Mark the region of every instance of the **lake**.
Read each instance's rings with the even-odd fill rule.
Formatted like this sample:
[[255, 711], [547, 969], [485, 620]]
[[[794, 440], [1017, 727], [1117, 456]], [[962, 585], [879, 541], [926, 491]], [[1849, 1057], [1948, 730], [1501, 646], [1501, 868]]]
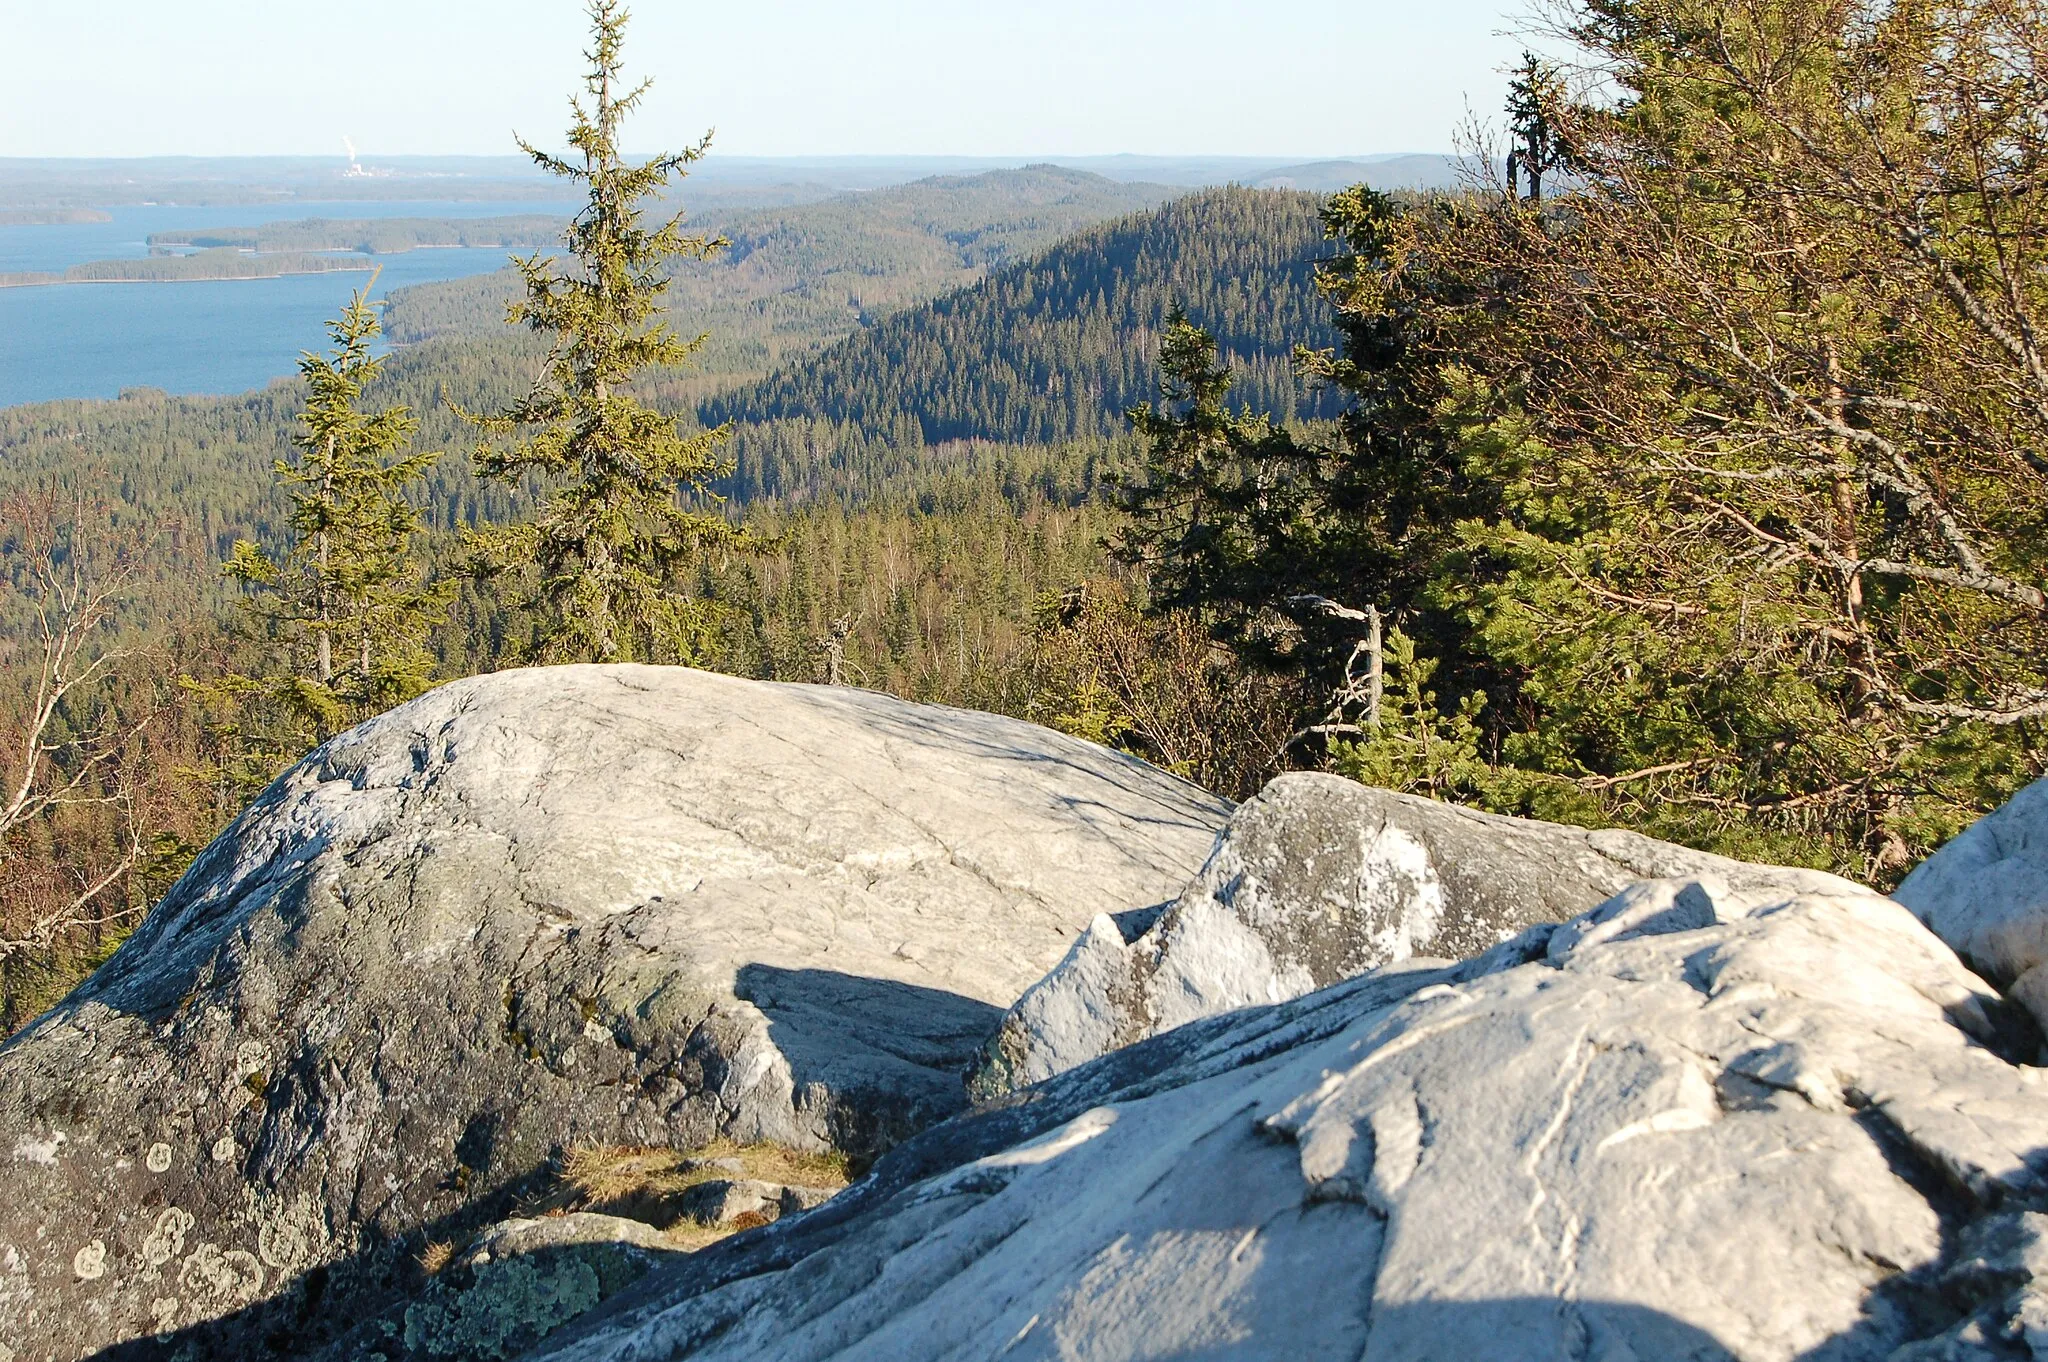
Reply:
[[[369, 277], [367, 271], [256, 280], [75, 284], [0, 289], [0, 405], [68, 398], [111, 398], [128, 387], [149, 386], [180, 394], [242, 392], [294, 373], [300, 352], [326, 344], [323, 325]], [[421, 217], [466, 218], [549, 212], [570, 215], [574, 202], [357, 202], [292, 202], [287, 212], [250, 205], [218, 207], [133, 206], [109, 209], [111, 223], [0, 226], [0, 272], [56, 271], [89, 260], [144, 257], [149, 233], [319, 218]], [[505, 249], [421, 249], [366, 259], [383, 266], [377, 294], [413, 284], [490, 272], [506, 264]]]

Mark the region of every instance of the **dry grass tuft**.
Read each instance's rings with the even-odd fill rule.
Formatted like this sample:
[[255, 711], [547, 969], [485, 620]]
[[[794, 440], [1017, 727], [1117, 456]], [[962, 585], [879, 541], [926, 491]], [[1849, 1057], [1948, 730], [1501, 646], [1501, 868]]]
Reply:
[[[617, 1146], [585, 1146], [568, 1150], [559, 1162], [552, 1185], [520, 1209], [525, 1216], [546, 1216], [586, 1210], [622, 1215], [654, 1225], [680, 1248], [696, 1249], [743, 1229], [770, 1222], [768, 1216], [744, 1215], [730, 1226], [700, 1226], [682, 1216], [678, 1203], [683, 1193], [700, 1184], [727, 1178], [744, 1178], [785, 1185], [839, 1188], [850, 1182], [848, 1160], [839, 1154], [814, 1154], [770, 1144], [743, 1145], [721, 1139], [695, 1150]], [[738, 1163], [738, 1168], [712, 1166], [715, 1162]]]
[[418, 1257], [417, 1262], [427, 1276], [436, 1276], [448, 1266], [455, 1254], [455, 1244], [445, 1241], [434, 1241], [427, 1244]]
[[677, 1159], [673, 1151], [615, 1146], [592, 1146], [572, 1149], [565, 1155], [560, 1173], [561, 1184], [573, 1190], [579, 1199], [590, 1204], [614, 1201], [641, 1193], [672, 1190]]
[[693, 1252], [729, 1237], [736, 1232], [731, 1226], [707, 1226], [685, 1217], [661, 1232], [663, 1239], [674, 1249], [685, 1252]]

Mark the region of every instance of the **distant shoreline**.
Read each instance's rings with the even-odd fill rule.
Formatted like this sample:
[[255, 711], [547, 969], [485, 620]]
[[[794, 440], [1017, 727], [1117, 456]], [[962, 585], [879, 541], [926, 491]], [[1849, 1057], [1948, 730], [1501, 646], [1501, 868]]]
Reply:
[[305, 219], [252, 225], [170, 229], [149, 233], [145, 243], [154, 251], [164, 249], [233, 250], [262, 253], [353, 251], [367, 255], [398, 255], [416, 249], [521, 249], [559, 245], [568, 220], [565, 216], [541, 213], [470, 219], [415, 216], [374, 219]]
[[112, 214], [96, 208], [34, 208], [0, 209], [0, 226], [51, 226], [99, 224], [113, 222]]
[[257, 274], [205, 275], [148, 277], [69, 277], [59, 274], [37, 277], [18, 275], [0, 275], [0, 289], [80, 285], [185, 284], [195, 283], [260, 282], [281, 278], [333, 273], [365, 272], [378, 268], [374, 262], [352, 263], [322, 268], [290, 268]]

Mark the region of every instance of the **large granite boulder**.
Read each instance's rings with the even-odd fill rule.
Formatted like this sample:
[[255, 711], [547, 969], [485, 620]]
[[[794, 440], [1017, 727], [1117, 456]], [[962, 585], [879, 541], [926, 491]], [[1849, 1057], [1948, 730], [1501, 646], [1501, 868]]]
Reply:
[[1367, 1362], [1751, 1361], [1972, 1362], [2043, 1356], [2048, 1326], [2048, 1083], [2003, 1048], [1996, 996], [1901, 905], [1845, 883], [1757, 877], [1739, 889], [1712, 877], [1640, 883], [1565, 926], [1538, 926], [1464, 964], [1396, 963], [1290, 1001], [1197, 1021], [1096, 1060], [898, 1146], [868, 1178], [819, 1210], [662, 1267], [543, 1346], [549, 1362], [826, 1362], [937, 1360], [1365, 1358]]
[[2005, 806], [1978, 821], [1917, 866], [1894, 894], [1984, 976], [2005, 989], [2048, 1029], [2048, 779], [2027, 786]]
[[[1619, 830], [1589, 830], [1496, 815], [1369, 787], [1328, 774], [1282, 775], [1237, 810], [1200, 875], [1147, 926], [1126, 916], [1097, 918], [1050, 974], [1024, 994], [1006, 1016], [973, 1079], [974, 1090], [984, 1097], [1033, 1083], [1144, 1037], [1234, 1008], [1283, 1001], [1384, 965], [1414, 958], [1459, 959], [1482, 952], [1534, 924], [1561, 922], [1596, 905], [1632, 882], [1652, 877], [1707, 876], [1732, 889], [1799, 885], [1833, 893], [1853, 886], [1817, 872], [1745, 864]], [[1127, 941], [1125, 925], [1146, 927]]]
[[565, 1145], [700, 1146], [715, 1137], [871, 1154], [964, 1105], [961, 1075], [1006, 1008], [1097, 913], [1160, 900], [1198, 869], [1229, 806], [1145, 764], [1025, 723], [845, 689], [771, 685], [676, 669], [619, 666], [518, 671], [451, 684], [332, 741], [279, 780], [208, 850], [120, 951], [66, 1002], [0, 1047], [0, 1359], [154, 1355], [214, 1358], [296, 1355], [419, 1283], [414, 1257], [428, 1241], [457, 1242], [509, 1212], [524, 1180]]

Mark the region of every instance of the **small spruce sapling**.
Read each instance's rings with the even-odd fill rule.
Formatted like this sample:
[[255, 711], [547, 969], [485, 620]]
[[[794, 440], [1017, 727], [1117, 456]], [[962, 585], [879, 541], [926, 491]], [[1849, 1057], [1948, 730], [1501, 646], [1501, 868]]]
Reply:
[[289, 496], [291, 542], [280, 559], [246, 539], [237, 542], [222, 572], [245, 588], [245, 615], [272, 658], [271, 670], [261, 677], [231, 676], [211, 685], [240, 697], [267, 696], [291, 737], [280, 737], [272, 757], [288, 762], [307, 741], [317, 741], [426, 689], [433, 676], [424, 636], [445, 610], [447, 590], [426, 583], [412, 546], [422, 520], [409, 495], [439, 454], [409, 451], [418, 422], [404, 406], [364, 411], [360, 398], [381, 367], [370, 348], [381, 329], [365, 288], [328, 327], [335, 348], [327, 354], [304, 353], [299, 369], [309, 388], [294, 462], [278, 462], [275, 474]]

